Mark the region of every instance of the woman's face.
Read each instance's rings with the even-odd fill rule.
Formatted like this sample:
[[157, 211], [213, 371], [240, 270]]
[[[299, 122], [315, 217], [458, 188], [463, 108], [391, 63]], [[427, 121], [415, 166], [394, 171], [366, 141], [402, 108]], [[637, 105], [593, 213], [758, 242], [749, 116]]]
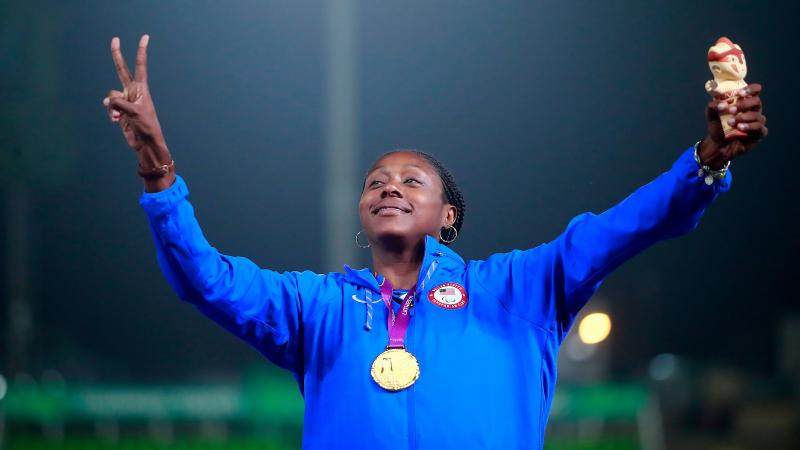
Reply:
[[454, 223], [456, 216], [456, 208], [444, 200], [442, 181], [434, 167], [423, 157], [410, 152], [401, 151], [386, 156], [377, 161], [367, 176], [359, 204], [360, 219], [366, 235], [371, 243], [388, 238], [403, 238], [414, 241], [421, 239], [429, 233], [438, 239], [440, 229]]

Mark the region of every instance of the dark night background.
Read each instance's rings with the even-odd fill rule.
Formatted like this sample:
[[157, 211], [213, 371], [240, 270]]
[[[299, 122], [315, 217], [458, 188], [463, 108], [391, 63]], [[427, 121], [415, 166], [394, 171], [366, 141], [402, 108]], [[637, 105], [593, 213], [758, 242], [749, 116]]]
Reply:
[[[799, 312], [795, 284], [797, 277], [797, 7], [774, 2], [358, 2], [356, 14], [359, 175], [378, 155], [396, 147], [415, 147], [433, 153], [452, 170], [466, 197], [465, 226], [454, 248], [468, 259], [485, 259], [490, 253], [530, 247], [557, 237], [573, 216], [585, 211], [601, 212], [669, 168], [682, 151], [705, 135], [706, 50], [722, 34], [745, 48], [749, 81], [763, 83], [770, 138], [732, 165], [733, 187], [706, 212], [698, 231], [672, 241], [660, 242], [612, 274], [597, 294], [608, 305], [613, 320], [613, 375], [623, 379], [642, 373], [653, 355], [668, 352], [728, 364], [760, 376], [772, 376], [777, 367], [776, 331], [780, 319]], [[34, 333], [28, 366], [29, 371], [56, 368], [70, 380], [189, 380], [228, 377], [245, 367], [268, 364], [256, 352], [180, 301], [158, 271], [148, 221], [137, 203], [142, 187], [136, 174], [136, 160], [100, 102], [108, 90], [119, 88], [108, 41], [117, 34], [132, 67], [138, 36], [149, 33], [149, 83], [166, 139], [209, 242], [225, 253], [250, 257], [264, 268], [341, 270], [341, 264], [368, 265], [368, 252], [357, 261], [341, 261], [338, 269], [323, 266], [324, 12], [318, 2], [125, 2], [47, 3], [46, 6], [2, 6], [13, 29], [6, 27], [2, 51], [4, 142], [18, 142], [20, 136], [47, 134], [55, 126], [64, 138], [39, 146], [30, 160], [15, 170], [13, 152], [3, 157], [5, 177], [27, 180], [30, 191], [31, 295]], [[50, 30], [49, 61], [37, 61], [27, 52], [29, 22], [45, 22]], [[26, 81], [46, 73], [51, 97], [39, 97]], [[33, 104], [31, 114], [9, 110], [8, 105]], [[7, 200], [15, 194], [6, 183], [4, 220], [12, 211]], [[64, 170], [46, 171], [52, 161], [63, 161]], [[3, 306], [2, 324], [9, 323], [9, 309]], [[337, 180], [359, 186], [362, 178]]]

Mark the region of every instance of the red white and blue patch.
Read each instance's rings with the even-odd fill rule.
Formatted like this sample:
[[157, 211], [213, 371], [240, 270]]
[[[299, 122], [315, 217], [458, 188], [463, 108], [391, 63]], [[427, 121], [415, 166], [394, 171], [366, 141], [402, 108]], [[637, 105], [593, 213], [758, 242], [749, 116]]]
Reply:
[[428, 296], [429, 301], [434, 304], [445, 309], [456, 309], [464, 307], [467, 303], [468, 299], [467, 293], [464, 287], [456, 283], [449, 282], [438, 286], [430, 290]]

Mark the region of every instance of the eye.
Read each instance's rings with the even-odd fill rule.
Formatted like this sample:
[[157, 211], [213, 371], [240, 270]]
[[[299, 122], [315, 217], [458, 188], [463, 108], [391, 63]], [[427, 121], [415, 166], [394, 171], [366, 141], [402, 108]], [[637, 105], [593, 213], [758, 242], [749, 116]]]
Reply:
[[404, 181], [407, 183], [414, 183], [421, 184], [421, 182], [415, 178], [408, 178]]
[[377, 185], [382, 182], [379, 180], [372, 180], [368, 185], [368, 187], [372, 187]]

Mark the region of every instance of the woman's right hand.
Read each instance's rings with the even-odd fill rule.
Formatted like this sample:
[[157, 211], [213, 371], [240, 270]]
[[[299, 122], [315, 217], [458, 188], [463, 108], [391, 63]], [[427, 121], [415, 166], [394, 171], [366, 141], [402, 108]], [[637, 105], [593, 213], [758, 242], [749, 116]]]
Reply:
[[[114, 37], [111, 42], [111, 52], [122, 87], [122, 91], [110, 90], [102, 102], [107, 108], [110, 121], [119, 123], [128, 145], [136, 152], [141, 169], [147, 170], [169, 164], [172, 160], [164, 139], [147, 83], [147, 48], [149, 36], [143, 35], [140, 40], [136, 58], [135, 76], [132, 77], [121, 51], [119, 38]], [[160, 190], [157, 185], [164, 185], [156, 180], [144, 180], [148, 191]], [[160, 187], [168, 187], [175, 178], [171, 168], [164, 178], [170, 183]]]

